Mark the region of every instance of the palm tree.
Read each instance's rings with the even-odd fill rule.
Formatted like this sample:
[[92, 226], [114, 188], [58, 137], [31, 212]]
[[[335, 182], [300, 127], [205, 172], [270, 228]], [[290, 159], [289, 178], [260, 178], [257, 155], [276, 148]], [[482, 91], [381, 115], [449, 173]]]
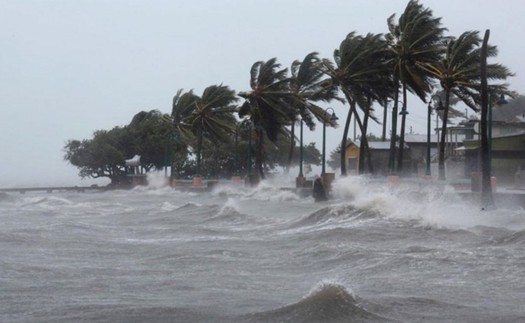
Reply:
[[279, 134], [284, 132], [284, 127], [293, 122], [293, 118], [296, 114], [294, 104], [294, 98], [289, 89], [290, 80], [287, 76], [287, 69], [280, 69], [280, 64], [278, 64], [275, 57], [265, 62], [260, 60], [252, 65], [250, 83], [251, 91], [238, 93], [245, 101], [239, 111], [239, 118], [249, 117], [255, 134], [255, 160], [256, 168], [261, 178], [265, 178], [263, 170], [263, 161], [264, 137], [266, 137], [272, 142], [276, 142]]
[[238, 100], [234, 91], [223, 85], [211, 85], [205, 89], [200, 97], [194, 94], [190, 91], [181, 95], [181, 90], [175, 95], [172, 113], [176, 127], [182, 136], [196, 140], [196, 175], [200, 175], [201, 152], [204, 136], [205, 135], [210, 139], [228, 142], [231, 136], [230, 135], [235, 129], [235, 125], [236, 121], [233, 113], [239, 110], [233, 104]]
[[351, 32], [346, 37], [341, 43], [338, 49], [334, 50], [334, 60], [335, 64], [325, 58], [320, 69], [330, 77], [332, 82], [341, 89], [349, 105], [345, 126], [342, 139], [340, 156], [341, 170], [342, 176], [346, 175], [346, 169], [345, 150], [350, 124], [353, 116], [355, 118], [362, 134], [362, 143], [363, 151], [367, 149], [366, 132], [366, 128], [363, 123], [357, 112], [357, 105], [364, 112], [364, 118], [372, 117], [377, 122], [372, 113], [371, 104], [371, 100], [379, 100], [387, 95], [389, 86], [390, 75], [385, 65], [386, 45], [381, 35], [368, 34], [364, 37]]
[[396, 25], [395, 20], [395, 14], [389, 17], [387, 21], [389, 32], [386, 36], [392, 55], [392, 61], [395, 85], [397, 89], [394, 96], [394, 105], [392, 115], [392, 130], [390, 152], [391, 171], [396, 173], [395, 158], [395, 143], [397, 135], [397, 117], [399, 97], [399, 84], [401, 87], [403, 98], [402, 102], [400, 138], [397, 170], [402, 170], [405, 123], [407, 111], [407, 90], [416, 94], [422, 101], [426, 103], [426, 96], [431, 90], [431, 78], [422, 66], [439, 60], [442, 52], [440, 44], [443, 33], [446, 29], [441, 27], [441, 18], [434, 18], [430, 9], [425, 8], [415, 0], [410, 0]]
[[[439, 153], [439, 179], [445, 180], [445, 147], [444, 143], [446, 138], [447, 124], [451, 102], [451, 94], [455, 95], [470, 108], [475, 111], [478, 111], [478, 106], [481, 102], [480, 93], [481, 86], [480, 69], [481, 39], [478, 31], [466, 31], [457, 38], [452, 37], [448, 37], [443, 40], [444, 46], [446, 48], [445, 53], [441, 60], [437, 62], [424, 64], [424, 69], [439, 81], [444, 91], [444, 108], [442, 121], [443, 123], [440, 142], [441, 142]], [[503, 80], [513, 75], [508, 68], [500, 64], [487, 64], [487, 78], [491, 80]], [[489, 92], [493, 94], [507, 92], [507, 88], [505, 84], [490, 85]], [[494, 46], [488, 46], [487, 51], [487, 57], [495, 57], [498, 49]], [[496, 98], [496, 95], [491, 95], [492, 98]]]
[[[324, 73], [318, 68], [320, 61], [316, 52], [313, 52], [306, 55], [302, 62], [297, 60], [292, 63], [291, 68], [291, 74], [289, 87], [296, 110], [295, 112], [296, 116], [300, 117], [301, 127], [303, 121], [311, 131], [315, 129], [315, 123], [314, 118], [322, 122], [325, 117], [325, 111], [314, 103], [320, 101], [329, 102], [333, 99], [341, 100], [337, 95], [337, 88], [324, 78]], [[290, 136], [291, 140], [289, 153], [286, 170], [288, 170], [292, 160], [295, 143], [295, 122], [291, 123]], [[293, 121], [297, 118], [293, 117]]]

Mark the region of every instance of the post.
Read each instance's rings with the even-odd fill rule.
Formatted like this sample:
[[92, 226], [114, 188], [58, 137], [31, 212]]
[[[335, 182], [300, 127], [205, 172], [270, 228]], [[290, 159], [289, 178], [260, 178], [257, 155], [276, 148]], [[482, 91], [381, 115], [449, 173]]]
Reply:
[[431, 104], [432, 98], [431, 98], [428, 104], [427, 125], [427, 138], [426, 165], [426, 170], [425, 175], [429, 177], [431, 176], [431, 146], [430, 148], [431, 142]]
[[325, 162], [326, 156], [325, 158], [326, 142], [326, 123], [327, 122], [323, 121], [323, 137], [322, 154], [322, 170], [321, 174], [324, 175], [325, 173]]
[[249, 179], [251, 175], [252, 165], [251, 159], [252, 141], [252, 124], [250, 120], [249, 126], [248, 143], [248, 156], [247, 161], [248, 159], [247, 172], [247, 176]]
[[301, 118], [300, 125], [300, 157], [299, 170], [299, 174], [298, 176], [302, 178], [303, 176], [304, 178], [303, 171], [303, 121]]
[[[430, 99], [428, 104], [427, 127], [427, 144], [426, 171], [425, 175], [430, 177], [431, 175], [431, 147], [430, 149], [431, 143], [431, 121], [432, 109], [431, 104], [435, 97], [436, 98], [438, 99], [438, 106], [435, 111], [439, 111], [444, 110], [444, 109], [440, 96], [436, 94], [435, 94], [430, 97]], [[438, 127], [438, 123], [437, 114], [436, 117], [436, 130]], [[436, 135], [438, 142], [439, 140], [439, 134]]]
[[492, 102], [492, 95], [489, 95], [488, 110], [488, 139], [488, 158], [489, 174], [492, 175], [492, 107], [493, 109]]
[[[326, 174], [325, 173], [326, 152], [326, 120], [323, 120], [323, 139], [322, 160], [322, 175]], [[330, 111], [332, 112], [328, 119], [331, 121], [331, 125], [333, 126], [337, 125], [336, 122], [338, 118], [335, 113], [335, 111], [331, 108], [326, 108], [325, 111], [327, 115], [329, 110]], [[344, 149], [343, 146], [342, 149]]]

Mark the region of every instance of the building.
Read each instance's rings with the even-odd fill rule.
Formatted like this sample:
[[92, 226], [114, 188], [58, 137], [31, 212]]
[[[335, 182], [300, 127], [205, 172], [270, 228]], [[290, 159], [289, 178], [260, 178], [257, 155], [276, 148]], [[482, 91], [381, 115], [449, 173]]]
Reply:
[[[372, 175], [386, 176], [391, 173], [389, 163], [390, 145], [390, 141], [370, 141], [368, 142], [370, 158], [370, 164], [365, 166], [368, 174], [369, 167], [372, 167]], [[351, 141], [346, 145], [345, 156], [347, 171], [347, 175], [355, 175], [359, 174], [359, 170], [360, 142], [355, 142]], [[411, 164], [410, 149], [406, 143], [405, 146], [405, 152], [404, 156], [406, 163]], [[396, 141], [396, 152], [399, 147], [399, 143]]]
[[[509, 184], [514, 183], [516, 176], [521, 173], [521, 170], [525, 170], [525, 97], [520, 97], [504, 105], [497, 105], [492, 108], [492, 119], [490, 123], [492, 125], [491, 137], [492, 175], [496, 177], [499, 182]], [[465, 154], [465, 177], [469, 177], [480, 172], [480, 123], [476, 120], [472, 120], [461, 125], [465, 128], [466, 136], [463, 149]]]

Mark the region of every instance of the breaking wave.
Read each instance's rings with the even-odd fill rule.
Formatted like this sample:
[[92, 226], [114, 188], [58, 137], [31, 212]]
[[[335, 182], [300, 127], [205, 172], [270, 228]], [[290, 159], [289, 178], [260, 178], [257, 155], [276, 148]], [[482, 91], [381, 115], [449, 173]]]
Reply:
[[335, 283], [328, 283], [322, 282], [317, 286], [304, 298], [296, 303], [273, 310], [254, 314], [249, 317], [249, 321], [258, 322], [382, 322], [387, 320], [380, 316], [368, 311], [362, 307], [349, 290], [343, 286]]

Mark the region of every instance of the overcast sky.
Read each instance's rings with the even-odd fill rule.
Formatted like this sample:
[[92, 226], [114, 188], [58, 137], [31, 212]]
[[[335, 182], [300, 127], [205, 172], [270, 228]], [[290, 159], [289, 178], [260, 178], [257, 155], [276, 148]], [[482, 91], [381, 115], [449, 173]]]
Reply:
[[[283, 67], [289, 67], [293, 61], [315, 50], [323, 57], [331, 59], [333, 51], [350, 31], [361, 33], [387, 33], [386, 19], [392, 14], [402, 14], [407, 0], [187, 0], [0, 0], [0, 187], [20, 185], [85, 185], [77, 176], [77, 169], [63, 161], [63, 147], [67, 140], [91, 138], [93, 131], [127, 124], [138, 111], [156, 109], [169, 114], [173, 97], [178, 89], [195, 90], [199, 95], [206, 86], [222, 83], [237, 91], [249, 90], [249, 71], [254, 62], [275, 57]], [[420, 2], [433, 10], [435, 16], [441, 17], [449, 35], [457, 36], [466, 30], [491, 30], [490, 43], [499, 47], [497, 62], [509, 67], [517, 75], [508, 81], [510, 88], [521, 94], [525, 92], [525, 67], [523, 35], [525, 31], [525, 1], [517, 0], [425, 0]], [[412, 127], [414, 132], [426, 133], [426, 105], [415, 99], [410, 99], [407, 131]], [[341, 128], [328, 130], [327, 151], [334, 150], [343, 135]], [[315, 141], [321, 149], [321, 126], [317, 132], [305, 134], [307, 142]], [[345, 115], [340, 106], [334, 107], [342, 120]], [[372, 131], [379, 136], [380, 128], [376, 127]]]

